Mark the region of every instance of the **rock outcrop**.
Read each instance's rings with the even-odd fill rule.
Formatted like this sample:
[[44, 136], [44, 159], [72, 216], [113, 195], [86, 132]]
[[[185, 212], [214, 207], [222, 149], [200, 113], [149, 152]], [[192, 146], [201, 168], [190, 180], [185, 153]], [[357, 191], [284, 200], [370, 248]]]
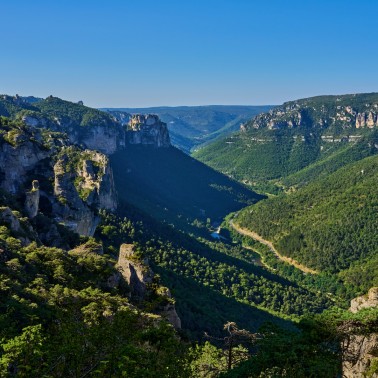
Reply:
[[[343, 364], [343, 377], [348, 378], [365, 378], [368, 371], [374, 358], [378, 358], [378, 334], [365, 335], [351, 335], [346, 344], [347, 350], [344, 355]], [[369, 378], [377, 378], [378, 374], [371, 374]]]
[[150, 268], [148, 264], [148, 260], [144, 260], [140, 261], [136, 256], [133, 244], [122, 244], [120, 248], [119, 256], [117, 266], [121, 273], [124, 278], [129, 285], [132, 297], [133, 297], [139, 301], [142, 301], [146, 295], [148, 290], [148, 285], [152, 284], [154, 275]]
[[13, 211], [8, 207], [0, 207], [0, 224], [6, 224], [14, 235], [17, 235], [17, 237], [21, 242], [23, 246], [30, 244], [31, 240], [34, 240], [38, 239], [38, 236], [28, 222], [21, 218], [21, 214], [15, 211]]
[[148, 259], [140, 259], [135, 252], [133, 244], [121, 244], [117, 266], [123, 277], [130, 287], [131, 297], [136, 301], [141, 302], [149, 296], [153, 294], [159, 298], [155, 307], [154, 312], [166, 319], [169, 322], [176, 328], [181, 328], [181, 321], [175, 309], [175, 303], [168, 288], [162, 286], [154, 285], [158, 288], [153, 288], [153, 283], [157, 284], [154, 279], [154, 274], [149, 266]]
[[158, 147], [170, 147], [170, 139], [168, 130], [166, 124], [161, 121], [157, 115], [147, 114], [149, 115], [133, 115], [130, 119], [128, 123], [128, 128], [127, 139], [128, 143], [132, 144], [136, 144], [151, 145]]
[[175, 303], [173, 299], [169, 289], [165, 287], [161, 287], [159, 291], [159, 293], [163, 299], [159, 305], [156, 310], [156, 312], [164, 318], [170, 323], [177, 329], [181, 329], [181, 320], [176, 312]]
[[117, 205], [116, 195], [112, 173], [108, 159], [105, 155], [93, 151], [87, 150], [83, 151], [66, 148], [61, 154], [54, 166], [54, 174], [55, 178], [54, 187], [54, 196], [58, 199], [54, 203], [53, 208], [53, 212], [57, 221], [63, 223], [74, 231], [82, 235], [92, 236], [100, 220], [93, 209], [100, 209], [115, 210]]
[[8, 225], [12, 232], [19, 233], [21, 230], [21, 225], [18, 218], [12, 211], [9, 207], [0, 207], [0, 222]]
[[351, 305], [350, 310], [353, 314], [364, 308], [377, 307], [378, 305], [378, 287], [374, 287], [369, 290], [368, 295], [364, 295], [356, 298], [351, 301]]
[[51, 151], [43, 148], [37, 141], [41, 137], [38, 131], [29, 134], [22, 130], [13, 129], [8, 131], [8, 133], [3, 135], [4, 140], [0, 144], [0, 173], [1, 179], [0, 184], [0, 188], [15, 195], [22, 187], [26, 180], [28, 173], [33, 170], [40, 161], [50, 156], [51, 156]]
[[32, 185], [32, 187], [30, 191], [26, 192], [25, 207], [25, 211], [29, 218], [33, 218], [37, 215], [39, 207], [40, 194], [39, 187], [39, 183], [37, 180], [33, 180]]
[[[378, 358], [378, 333], [361, 334], [353, 329], [352, 325], [350, 329], [350, 334], [347, 339], [343, 342], [342, 347], [344, 351], [343, 356], [343, 363], [342, 367], [343, 373], [343, 377], [348, 378], [365, 378], [373, 360]], [[351, 303], [350, 311], [355, 313], [363, 309], [370, 308], [378, 306], [378, 287], [370, 288], [368, 295], [363, 296], [353, 299]], [[375, 373], [368, 376], [372, 378], [377, 378], [378, 374]]]

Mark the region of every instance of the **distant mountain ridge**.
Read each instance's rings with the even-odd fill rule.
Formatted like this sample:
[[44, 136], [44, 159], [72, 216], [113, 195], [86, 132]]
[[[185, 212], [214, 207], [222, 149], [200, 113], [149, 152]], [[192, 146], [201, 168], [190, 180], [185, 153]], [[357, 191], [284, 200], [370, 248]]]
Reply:
[[327, 129], [332, 132], [335, 137], [338, 134], [342, 135], [344, 131], [348, 129], [371, 128], [378, 126], [378, 93], [371, 93], [367, 94], [360, 94], [333, 96], [319, 96], [287, 102], [282, 105], [271, 110], [267, 113], [261, 114], [246, 123], [245, 128], [253, 128], [257, 129], [261, 128], [276, 129], [302, 127]]
[[[300, 175], [300, 171], [306, 168], [310, 169], [313, 164], [326, 164], [332, 172], [331, 165], [325, 162], [332, 160], [336, 168], [344, 164], [377, 152], [377, 147], [375, 135], [378, 129], [378, 93], [335, 96], [321, 96], [288, 102], [265, 113], [258, 115], [244, 124], [240, 131], [217, 141], [195, 152], [194, 156], [203, 162], [220, 171], [232, 177], [252, 185], [258, 183], [284, 179], [291, 176], [290, 185], [302, 185], [312, 178], [308, 175]], [[316, 175], [322, 172], [318, 169], [313, 169], [311, 174]]]
[[141, 113], [148, 114], [157, 114], [161, 120], [167, 124], [173, 145], [188, 153], [199, 146], [205, 144], [239, 129], [240, 125], [259, 113], [267, 111], [272, 108], [272, 105], [251, 106], [235, 105], [209, 105], [207, 106], [150, 107], [146, 108], [102, 108], [108, 111], [119, 120], [124, 119], [129, 114]]

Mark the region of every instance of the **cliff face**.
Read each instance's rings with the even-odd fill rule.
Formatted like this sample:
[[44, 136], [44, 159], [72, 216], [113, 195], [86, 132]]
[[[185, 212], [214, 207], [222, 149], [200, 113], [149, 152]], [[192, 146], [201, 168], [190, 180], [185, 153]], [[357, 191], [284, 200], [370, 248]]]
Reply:
[[53, 206], [53, 213], [57, 221], [63, 223], [68, 227], [82, 235], [91, 236], [93, 235], [97, 226], [99, 219], [93, 209], [107, 209], [112, 211], [116, 209], [117, 203], [112, 172], [107, 157], [100, 153], [88, 150], [83, 151], [68, 149], [63, 149], [57, 161], [54, 166], [54, 196], [58, 199]]
[[[8, 96], [3, 100], [7, 104], [11, 103], [13, 111], [11, 115], [15, 118], [20, 118], [29, 126], [39, 128], [47, 128], [52, 130], [66, 133], [71, 143], [81, 145], [89, 149], [96, 150], [108, 155], [126, 147], [128, 143], [152, 145], [156, 147], [170, 147], [170, 140], [167, 126], [155, 115], [133, 115], [123, 112], [104, 112], [84, 106], [80, 103], [76, 104], [53, 97], [38, 101], [31, 104], [20, 99]], [[15, 105], [20, 109], [14, 110]]]
[[[373, 360], [378, 358], [378, 333], [362, 334], [358, 334], [351, 328], [351, 335], [343, 343], [344, 354], [342, 370], [343, 368], [343, 377], [352, 378], [366, 377]], [[370, 289], [368, 295], [359, 297], [352, 300], [350, 310], [355, 313], [365, 308], [378, 307], [378, 288], [376, 287]], [[377, 373], [368, 376], [374, 378], [378, 377]]]
[[[96, 213], [98, 209], [116, 210], [117, 201], [112, 172], [108, 158], [101, 153], [89, 150], [83, 150], [78, 147], [70, 145], [69, 141], [63, 135], [29, 126], [4, 121], [0, 128], [2, 132], [0, 136], [0, 187], [7, 192], [24, 198], [24, 208], [26, 215], [30, 218], [34, 218], [39, 212], [40, 201], [41, 197], [55, 219], [82, 235], [93, 235], [98, 222]], [[35, 180], [36, 176], [40, 181]]]
[[148, 285], [152, 284], [154, 275], [149, 266], [146, 260], [139, 262], [134, 251], [134, 244], [122, 244], [120, 248], [118, 261], [117, 265], [119, 270], [126, 281], [129, 285], [132, 297], [133, 297], [139, 301], [142, 301], [147, 294], [148, 289]]
[[284, 103], [283, 105], [259, 115], [246, 124], [246, 128], [252, 128], [256, 129], [265, 128], [272, 130], [286, 128], [301, 128], [338, 129], [350, 129], [371, 128], [378, 127], [378, 98], [374, 93], [370, 96], [366, 94], [364, 98], [359, 95], [333, 96], [322, 96]]
[[350, 310], [352, 313], [356, 313], [360, 310], [364, 308], [367, 308], [374, 307], [378, 306], [378, 287], [374, 287], [369, 290], [369, 291], [367, 295], [361, 296], [356, 298], [351, 301], [351, 305]]
[[27, 173], [34, 169], [37, 164], [42, 160], [52, 155], [51, 152], [38, 142], [42, 138], [40, 132], [36, 130], [35, 132], [31, 133], [21, 129], [10, 129], [0, 137], [0, 172], [1, 178], [0, 185], [1, 189], [14, 194], [21, 188], [24, 183]]
[[117, 266], [123, 277], [130, 287], [131, 297], [139, 302], [141, 302], [148, 297], [156, 297], [155, 300], [156, 304], [154, 310], [154, 312], [166, 319], [169, 322], [176, 328], [181, 328], [181, 321], [176, 311], [174, 301], [168, 288], [162, 286], [158, 286], [158, 282], [154, 278], [154, 274], [150, 267], [147, 259], [140, 260], [134, 250], [134, 245], [130, 244], [121, 244]]
[[156, 115], [147, 114], [149, 115], [133, 115], [130, 119], [128, 123], [128, 128], [127, 139], [128, 143], [133, 144], [153, 145], [157, 147], [170, 147], [170, 139], [168, 130], [166, 124], [160, 121], [159, 117]]
[[40, 196], [39, 187], [39, 183], [37, 180], [33, 180], [32, 185], [32, 187], [30, 191], [26, 192], [25, 206], [25, 210], [29, 218], [34, 218], [38, 213]]
[[[74, 104], [51, 96], [44, 100], [37, 99], [31, 103], [19, 97], [1, 96], [0, 103], [3, 114], [23, 121], [2, 127], [0, 138], [0, 188], [10, 193], [25, 196], [25, 211], [31, 219], [38, 214], [40, 197], [50, 207], [55, 219], [82, 235], [93, 235], [98, 222], [96, 211], [99, 209], [116, 210], [117, 202], [112, 170], [107, 156], [121, 149], [126, 149], [128, 144], [142, 144], [160, 148], [170, 146], [169, 134], [166, 125], [155, 115], [122, 116], [120, 121], [108, 113], [86, 107], [81, 104]], [[43, 182], [43, 188], [30, 190], [30, 185], [37, 175]], [[53, 181], [54, 185], [49, 184]]]
[[135, 115], [127, 119], [127, 124], [125, 118], [121, 116], [121, 122], [108, 125], [97, 125], [84, 128], [76, 125], [71, 122], [66, 123], [62, 120], [55, 119], [51, 121], [43, 117], [33, 116], [35, 117], [27, 116], [23, 117], [23, 121], [29, 126], [36, 127], [47, 127], [53, 130], [60, 131], [65, 131], [69, 137], [71, 143], [84, 145], [88, 149], [96, 150], [108, 155], [112, 154], [118, 150], [126, 148], [127, 144], [136, 144], [151, 145], [157, 147], [170, 147], [170, 142], [169, 133], [166, 124], [162, 122], [156, 115]]

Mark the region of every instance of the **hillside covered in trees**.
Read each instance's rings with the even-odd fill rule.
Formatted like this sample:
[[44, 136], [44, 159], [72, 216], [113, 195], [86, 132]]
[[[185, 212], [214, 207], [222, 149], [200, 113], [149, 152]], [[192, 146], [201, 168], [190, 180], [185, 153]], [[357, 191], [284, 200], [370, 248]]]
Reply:
[[[270, 201], [242, 185], [196, 161], [169, 145], [163, 124], [153, 119], [153, 125], [140, 122], [137, 128], [125, 128], [114, 120], [85, 125], [81, 124], [85, 114], [93, 114], [85, 106], [50, 97], [48, 107], [33, 116], [35, 123], [16, 112], [9, 118], [2, 117], [0, 123], [1, 173], [0, 226], [0, 322], [1, 326], [0, 371], [2, 376], [54, 377], [101, 376], [192, 377], [248, 374], [256, 376], [286, 369], [289, 363], [302, 376], [332, 376], [340, 367], [344, 352], [337, 345], [344, 336], [339, 327], [351, 318], [360, 327], [374, 327], [376, 313], [371, 310], [365, 324], [340, 308], [322, 315], [323, 310], [334, 308], [335, 302], [347, 308], [346, 300], [356, 291], [354, 282], [346, 292], [343, 288], [346, 282], [342, 276], [335, 280], [330, 276], [312, 277], [283, 269], [269, 269], [257, 262], [255, 253], [234, 234], [220, 230], [218, 240], [212, 237], [224, 216], [249, 204], [257, 211]], [[138, 268], [145, 289], [143, 297], [135, 294], [135, 282], [119, 268], [120, 248], [123, 243], [133, 246], [135, 253], [127, 263]], [[375, 160], [371, 156], [365, 165], [353, 168], [356, 173], [367, 170], [361, 181], [361, 192], [372, 183]], [[181, 329], [174, 329], [166, 313], [174, 308], [180, 320]], [[28, 107], [28, 100], [6, 97], [3, 102]], [[278, 355], [276, 345], [290, 345], [286, 350]], [[357, 287], [361, 292], [368, 285], [368, 281]], [[319, 287], [333, 287], [330, 294]], [[308, 349], [305, 357], [295, 351]], [[241, 210], [239, 217], [250, 210]], [[93, 135], [101, 135], [97, 142]], [[344, 185], [352, 183], [345, 178]]]

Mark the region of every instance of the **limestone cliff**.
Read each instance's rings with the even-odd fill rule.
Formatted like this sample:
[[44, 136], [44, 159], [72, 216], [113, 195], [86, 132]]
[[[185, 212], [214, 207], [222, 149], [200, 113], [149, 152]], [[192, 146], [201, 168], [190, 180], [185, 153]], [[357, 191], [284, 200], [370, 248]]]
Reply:
[[[361, 378], [366, 377], [373, 360], [377, 360], [378, 356], [378, 333], [372, 333], [364, 334], [355, 330], [352, 325], [349, 330], [349, 335], [343, 342], [342, 346], [344, 351], [343, 360], [343, 377], [348, 378]], [[359, 297], [352, 300], [350, 310], [354, 313], [366, 308], [378, 307], [378, 288], [376, 287], [370, 289], [368, 295]], [[373, 373], [368, 376], [374, 378], [378, 377], [378, 373]]]
[[22, 245], [28, 245], [33, 240], [37, 240], [38, 236], [26, 218], [21, 218], [19, 213], [17, 211], [13, 211], [8, 207], [0, 207], [0, 224], [4, 224], [8, 226], [8, 227], [15, 237], [16, 236], [20, 240]]
[[374, 287], [369, 290], [368, 295], [364, 295], [356, 298], [351, 301], [351, 305], [350, 310], [351, 312], [355, 313], [364, 308], [367, 308], [374, 307], [378, 306], [378, 287]]
[[[24, 199], [24, 212], [30, 218], [34, 218], [39, 213], [40, 201], [43, 201], [43, 211], [45, 215], [52, 216], [59, 222], [64, 224], [80, 234], [85, 235], [93, 235], [98, 222], [97, 209], [115, 210], [117, 206], [117, 201], [112, 172], [108, 158], [101, 153], [89, 150], [83, 150], [79, 147], [72, 145], [64, 134], [25, 125], [7, 120], [0, 120], [0, 189]], [[57, 234], [56, 230], [50, 229], [47, 233]]]
[[140, 259], [134, 249], [134, 244], [121, 244], [117, 266], [123, 277], [129, 285], [131, 293], [131, 297], [135, 300], [141, 302], [148, 297], [152, 297], [155, 298], [156, 307], [152, 310], [166, 319], [176, 328], [181, 328], [181, 321], [176, 312], [174, 301], [168, 288], [159, 285], [154, 278], [154, 274], [150, 267], [147, 259]]
[[[8, 96], [4, 101], [11, 103], [14, 114], [10, 114], [16, 118], [20, 118], [29, 126], [37, 128], [43, 128], [66, 133], [71, 143], [81, 145], [86, 148], [99, 151], [108, 155], [126, 147], [128, 143], [152, 145], [156, 147], [168, 147], [170, 143], [168, 130], [165, 124], [155, 115], [133, 115], [123, 112], [105, 112], [87, 107], [80, 103], [73, 103], [50, 96], [44, 100], [37, 101], [32, 104]], [[20, 108], [15, 111], [15, 105]]]
[[82, 235], [93, 236], [99, 220], [94, 209], [102, 209], [115, 210], [117, 205], [116, 196], [112, 172], [107, 157], [100, 153], [88, 150], [82, 151], [69, 147], [62, 150], [58, 159], [54, 166], [54, 196], [59, 200], [54, 202], [53, 207], [53, 213], [57, 221], [63, 223], [68, 227]]
[[37, 215], [39, 207], [40, 194], [39, 187], [39, 183], [37, 180], [33, 180], [32, 185], [32, 187], [30, 191], [26, 192], [25, 207], [25, 211], [27, 214], [29, 218], [33, 218]]
[[148, 285], [152, 284], [154, 275], [150, 268], [148, 264], [148, 260], [140, 260], [135, 253], [133, 244], [122, 244], [120, 248], [118, 261], [117, 266], [122, 275], [130, 287], [131, 295], [140, 302], [146, 296], [148, 289]]
[[25, 182], [28, 172], [32, 171], [40, 161], [51, 156], [51, 151], [43, 146], [41, 133], [37, 130], [30, 132], [20, 126], [19, 129], [15, 127], [3, 130], [3, 133], [0, 137], [0, 175], [1, 179], [0, 184], [1, 189], [14, 194], [20, 190]]
[[132, 144], [136, 144], [151, 145], [158, 147], [170, 147], [170, 139], [168, 130], [166, 124], [161, 121], [157, 115], [147, 114], [149, 115], [133, 115], [130, 119], [128, 123], [128, 128], [127, 139], [128, 143]]
[[259, 115], [245, 125], [246, 129], [250, 128], [257, 129], [266, 128], [271, 130], [287, 128], [296, 128], [329, 129], [338, 133], [342, 130], [354, 130], [362, 128], [373, 128], [378, 127], [378, 98], [376, 94], [367, 94], [363, 95], [323, 96], [288, 102], [267, 112]]

